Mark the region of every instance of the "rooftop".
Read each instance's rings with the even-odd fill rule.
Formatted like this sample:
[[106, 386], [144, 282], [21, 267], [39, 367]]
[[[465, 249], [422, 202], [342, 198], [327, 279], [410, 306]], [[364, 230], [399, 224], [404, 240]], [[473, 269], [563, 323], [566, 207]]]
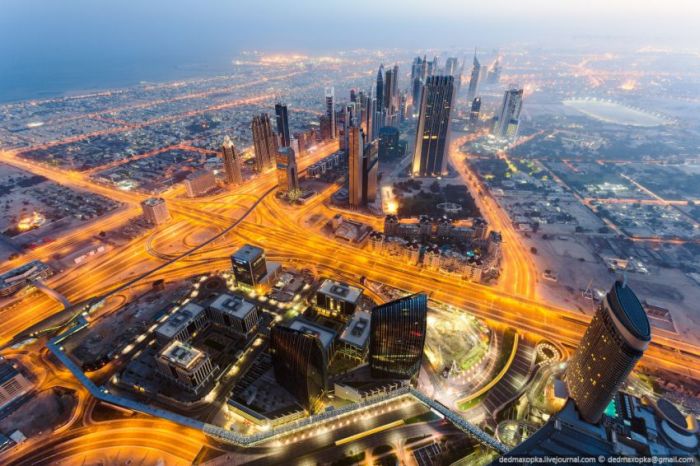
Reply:
[[204, 312], [204, 308], [197, 304], [190, 302], [172, 314], [157, 328], [156, 332], [161, 335], [167, 338], [172, 338], [203, 312]]
[[649, 341], [651, 338], [651, 330], [649, 321], [646, 313], [639, 300], [631, 288], [622, 282], [616, 281], [609, 296], [609, 303], [615, 315], [634, 336], [644, 341]]
[[159, 355], [161, 359], [165, 360], [171, 364], [188, 371], [194, 369], [200, 362], [206, 358], [206, 354], [202, 351], [192, 347], [185, 343], [175, 340], [163, 349]]
[[239, 261], [251, 262], [259, 257], [264, 254], [264, 249], [248, 244], [246, 244], [235, 252], [233, 253], [232, 258], [233, 258]]
[[247, 315], [255, 309], [255, 305], [239, 296], [232, 295], [224, 293], [218, 296], [210, 305], [210, 307], [240, 319], [244, 319]]
[[16, 376], [19, 372], [17, 370], [10, 362], [6, 361], [0, 361], [0, 385]]
[[351, 286], [345, 283], [336, 281], [326, 278], [319, 288], [318, 291], [333, 298], [354, 304], [358, 302], [363, 292], [363, 290], [359, 288]]
[[289, 324], [289, 328], [314, 335], [319, 338], [320, 343], [324, 349], [328, 349], [332, 343], [336, 336], [336, 332], [320, 325], [303, 318], [296, 318]]
[[339, 339], [354, 346], [362, 348], [366, 345], [369, 337], [371, 316], [368, 312], [359, 310], [357, 310], [352, 316], [348, 324], [343, 331]]

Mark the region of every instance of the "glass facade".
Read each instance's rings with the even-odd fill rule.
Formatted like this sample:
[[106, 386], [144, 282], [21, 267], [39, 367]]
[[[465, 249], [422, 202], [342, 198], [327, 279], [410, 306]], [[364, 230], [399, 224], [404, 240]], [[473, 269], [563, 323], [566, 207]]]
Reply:
[[427, 311], [427, 294], [419, 293], [375, 307], [372, 311], [371, 318], [370, 345], [370, 366], [373, 377], [385, 378], [410, 379], [418, 373], [422, 359], [426, 333]]

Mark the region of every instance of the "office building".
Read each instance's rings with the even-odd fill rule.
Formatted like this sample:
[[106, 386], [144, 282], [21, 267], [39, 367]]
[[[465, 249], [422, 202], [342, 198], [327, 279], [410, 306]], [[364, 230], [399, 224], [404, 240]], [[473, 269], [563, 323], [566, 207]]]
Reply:
[[171, 219], [166, 204], [165, 199], [152, 197], [141, 202], [141, 205], [144, 219], [150, 224], [156, 226], [166, 223]]
[[251, 124], [255, 154], [255, 165], [259, 173], [274, 165], [278, 148], [277, 139], [272, 129], [269, 114], [263, 113], [254, 117]]
[[277, 160], [276, 168], [278, 181], [278, 185], [279, 189], [287, 193], [290, 198], [298, 194], [300, 188], [298, 176], [298, 170], [296, 162], [296, 158], [294, 150], [290, 147], [284, 147], [279, 149], [276, 156]]
[[379, 129], [378, 140], [378, 159], [381, 161], [387, 161], [398, 160], [403, 155], [401, 149], [399, 142], [399, 130], [394, 127], [383, 127]]
[[229, 136], [225, 136], [222, 146], [222, 155], [225, 175], [226, 175], [226, 183], [237, 185], [242, 183], [242, 179], [239, 155], [236, 151], [235, 147]]
[[573, 399], [582, 418], [588, 422], [597, 423], [617, 391], [624, 382], [648, 346], [651, 339], [651, 328], [647, 315], [635, 294], [624, 282], [616, 281], [600, 305], [581, 340], [575, 353], [568, 363], [564, 378], [569, 392], [569, 396]]
[[217, 187], [215, 176], [210, 170], [204, 169], [200, 169], [188, 175], [184, 182], [186, 188], [187, 196], [191, 198], [202, 196], [210, 192]]
[[209, 382], [213, 380], [217, 366], [213, 365], [206, 353], [178, 340], [174, 340], [160, 351], [156, 360], [159, 372], [167, 379], [186, 390], [198, 395], [201, 394], [204, 388]]
[[154, 333], [159, 344], [163, 346], [174, 340], [185, 342], [192, 338], [195, 334], [209, 324], [204, 307], [192, 302], [190, 302], [185, 305], [173, 313], [163, 322], [157, 327]]
[[[270, 333], [270, 350], [275, 378], [279, 384], [292, 394], [299, 404], [310, 412], [315, 411], [321, 398], [326, 390], [328, 377], [327, 373], [328, 361], [321, 337], [315, 330], [300, 324], [296, 329], [281, 325], [274, 326]], [[324, 331], [324, 340], [328, 339]]]
[[469, 116], [469, 125], [470, 129], [474, 129], [478, 127], [479, 121], [480, 112], [481, 104], [481, 97], [477, 97], [472, 101]]
[[275, 109], [277, 132], [279, 136], [280, 147], [290, 147], [290, 136], [288, 120], [288, 112], [287, 105], [280, 103], [275, 104]]
[[506, 91], [504, 95], [503, 101], [494, 126], [493, 133], [496, 137], [513, 142], [517, 137], [520, 119], [520, 114], [522, 107], [523, 89], [512, 88]]
[[448, 57], [445, 64], [445, 69], [444, 73], [447, 75], [456, 76], [457, 73], [459, 69], [459, 62], [457, 58], [455, 57]]
[[447, 152], [449, 148], [450, 129], [449, 125], [454, 93], [454, 78], [450, 76], [431, 76], [427, 79], [422, 97], [416, 134], [416, 138], [412, 168], [412, 176], [441, 176], [447, 174]]
[[329, 279], [325, 279], [316, 292], [315, 301], [315, 310], [321, 315], [335, 317], [346, 317], [351, 315], [355, 312], [362, 297], [363, 290], [345, 283]]
[[493, 64], [489, 69], [487, 76], [487, 84], [498, 84], [500, 80], [501, 71], [500, 58], [501, 57], [497, 57]]
[[[375, 94], [376, 100], [376, 106], [377, 112], [384, 114], [385, 103], [384, 94], [385, 96], [384, 75], [384, 69], [383, 65], [380, 65], [377, 75], [376, 82]], [[380, 119], [379, 126], [383, 126], [383, 120]]]
[[360, 361], [364, 361], [368, 351], [369, 341], [371, 316], [369, 312], [357, 309], [350, 317], [347, 324], [338, 338], [339, 347], [337, 352], [348, 358]]
[[363, 177], [362, 184], [362, 205], [366, 206], [375, 202], [377, 197], [378, 170], [379, 166], [378, 159], [378, 140], [374, 140], [364, 145], [362, 163], [362, 173]]
[[334, 139], [337, 137], [336, 118], [335, 107], [334, 88], [330, 87], [325, 89], [325, 101], [326, 115], [325, 115], [328, 120], [330, 139]]
[[254, 334], [258, 324], [259, 316], [257, 306], [239, 296], [225, 293], [216, 297], [209, 306], [209, 313], [213, 322], [220, 324], [225, 329], [230, 332], [246, 338]]
[[258, 247], [246, 244], [231, 256], [232, 266], [235, 278], [239, 285], [254, 288], [263, 282], [266, 278], [268, 271], [264, 250]]
[[6, 360], [0, 360], [0, 411], [14, 402], [31, 392], [34, 387], [32, 383], [10, 362]]
[[363, 166], [363, 149], [364, 143], [361, 128], [356, 127], [349, 128], [348, 146], [347, 150], [348, 154], [348, 181], [349, 203], [351, 207], [357, 208], [362, 206], [362, 199], [363, 185], [362, 187], [363, 174], [362, 170]]
[[552, 416], [545, 425], [501, 458], [490, 464], [494, 466], [506, 463], [518, 463], [508, 458], [590, 458], [604, 463], [607, 458], [635, 460], [639, 464], [656, 464], [656, 459], [674, 459], [668, 464], [695, 464], [700, 453], [697, 421], [691, 416], [684, 416], [675, 406], [664, 398], [654, 401], [645, 397], [639, 398], [618, 392], [604, 415], [605, 421], [593, 424], [580, 417], [573, 400], [569, 400], [562, 410]]
[[400, 98], [398, 86], [398, 82], [399, 72], [398, 65], [394, 65], [394, 67], [386, 70], [383, 85], [384, 94], [383, 101], [385, 117], [385, 125], [390, 126], [397, 126], [399, 122], [400, 110]]
[[470, 77], [467, 94], [467, 99], [471, 102], [478, 94], [481, 76], [482, 72], [480, 63], [475, 52], [473, 60], [473, 65]]
[[418, 373], [421, 364], [426, 336], [427, 308], [427, 294], [419, 293], [378, 306], [373, 309], [371, 315], [371, 325], [369, 359], [372, 376], [378, 378], [410, 379]]

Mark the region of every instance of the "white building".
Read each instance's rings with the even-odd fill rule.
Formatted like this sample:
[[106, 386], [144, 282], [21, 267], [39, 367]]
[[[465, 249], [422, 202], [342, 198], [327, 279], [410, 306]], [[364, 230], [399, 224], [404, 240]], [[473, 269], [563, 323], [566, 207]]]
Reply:
[[207, 354], [180, 341], [174, 340], [159, 353], [157, 363], [160, 373], [169, 380], [175, 383], [183, 388], [198, 395], [208, 381], [213, 379], [216, 368], [211, 362]]
[[242, 336], [247, 337], [254, 332], [257, 327], [259, 319], [259, 315], [256, 305], [243, 299], [242, 297], [228, 294], [220, 294], [209, 306], [209, 310], [212, 321], [221, 325], [226, 329]]
[[197, 304], [190, 302], [172, 314], [156, 329], [155, 333], [157, 341], [163, 346], [173, 340], [186, 341], [190, 339], [194, 333], [206, 326], [208, 322], [204, 308]]

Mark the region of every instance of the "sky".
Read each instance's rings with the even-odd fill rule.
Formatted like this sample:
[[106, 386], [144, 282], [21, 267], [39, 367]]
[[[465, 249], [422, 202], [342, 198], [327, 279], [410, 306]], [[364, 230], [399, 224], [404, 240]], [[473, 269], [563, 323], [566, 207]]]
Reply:
[[169, 73], [182, 74], [209, 69], [220, 70], [241, 50], [258, 50], [282, 52], [331, 53], [335, 50], [361, 48], [493, 48], [521, 43], [548, 46], [581, 46], [593, 41], [611, 46], [671, 45], [678, 47], [700, 47], [700, 31], [696, 23], [700, 15], [700, 1], [694, 0], [368, 0], [0, 0], [0, 92], [21, 96], [30, 90], [75, 87], [85, 88], [114, 85], [139, 78], [146, 80], [165, 80]]

